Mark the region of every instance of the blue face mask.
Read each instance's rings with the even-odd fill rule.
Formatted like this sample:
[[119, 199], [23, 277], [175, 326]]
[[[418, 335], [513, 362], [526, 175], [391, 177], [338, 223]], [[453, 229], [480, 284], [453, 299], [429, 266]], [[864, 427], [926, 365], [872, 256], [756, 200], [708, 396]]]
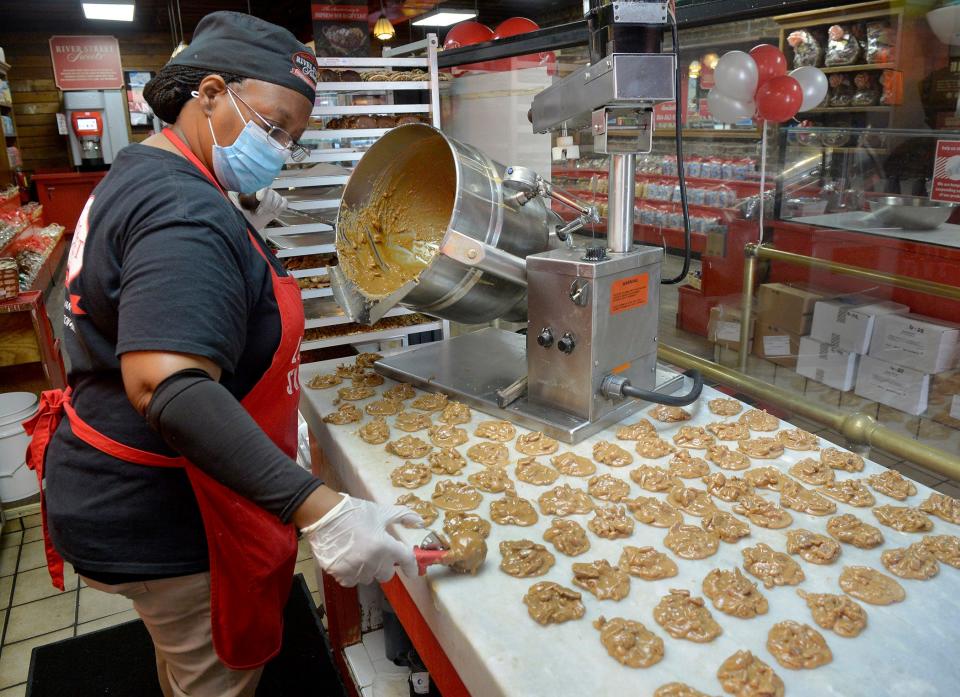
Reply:
[[[212, 126], [212, 122], [208, 115], [208, 122], [214, 142], [212, 153], [214, 171], [220, 184], [226, 190], [241, 193], [253, 193], [270, 185], [280, 172], [286, 159], [286, 153], [276, 148], [269, 142], [267, 133], [252, 120], [247, 120], [244, 128], [234, 142], [228, 146], [218, 145]], [[242, 121], [243, 117], [231, 93], [230, 98]]]

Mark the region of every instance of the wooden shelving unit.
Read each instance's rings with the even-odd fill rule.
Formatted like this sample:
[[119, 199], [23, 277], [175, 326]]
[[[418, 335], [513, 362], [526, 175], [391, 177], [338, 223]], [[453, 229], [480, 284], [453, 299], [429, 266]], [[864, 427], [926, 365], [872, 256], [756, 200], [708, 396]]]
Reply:
[[[782, 15], [774, 18], [780, 26], [780, 47], [784, 52], [791, 67], [793, 52], [786, 39], [791, 32], [801, 29], [817, 29], [825, 31], [830, 25], [839, 24], [846, 26], [866, 22], [887, 20], [895, 32], [895, 60], [881, 63], [868, 63], [864, 60], [856, 64], [836, 66], [819, 65], [820, 69], [828, 75], [865, 72], [878, 73], [877, 78], [885, 71], [897, 71], [902, 66], [904, 9], [902, 2], [878, 2], [874, 1]], [[891, 128], [895, 105], [851, 106], [825, 106], [801, 113], [797, 118], [818, 117], [828, 119], [824, 126], [836, 125], [835, 117], [847, 118], [853, 115], [854, 120], [863, 120], [858, 125], [867, 125], [878, 128]]]
[[[8, 184], [13, 183], [15, 166], [10, 160], [8, 153], [8, 147], [17, 146], [17, 134], [12, 101], [7, 102], [0, 96], [0, 116], [8, 117], [13, 125], [13, 131], [9, 133], [0, 125], [0, 132], [3, 136], [3, 143], [0, 149], [0, 189]], [[0, 60], [0, 80], [9, 84], [9, 73], [11, 66], [7, 63]]]

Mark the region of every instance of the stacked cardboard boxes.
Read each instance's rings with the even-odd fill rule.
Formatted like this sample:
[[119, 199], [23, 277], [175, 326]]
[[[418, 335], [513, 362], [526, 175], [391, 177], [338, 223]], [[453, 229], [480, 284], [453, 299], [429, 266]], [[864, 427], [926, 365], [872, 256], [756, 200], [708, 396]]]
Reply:
[[907, 306], [893, 302], [877, 301], [861, 296], [846, 296], [818, 301], [815, 305], [809, 335], [801, 341], [797, 365], [797, 373], [842, 391], [848, 391], [854, 388], [861, 357], [868, 351], [878, 317], [890, 314], [905, 313], [910, 310]]
[[758, 291], [756, 321], [753, 343], [753, 353], [779, 365], [792, 368], [796, 366], [800, 348], [801, 338], [810, 331], [815, 303], [824, 297], [823, 293], [813, 288], [776, 283], [761, 285]]
[[855, 389], [856, 394], [917, 416], [928, 410], [932, 376], [949, 371], [956, 366], [960, 344], [960, 325], [908, 313], [898, 313], [878, 318], [870, 344], [868, 354], [862, 358]]

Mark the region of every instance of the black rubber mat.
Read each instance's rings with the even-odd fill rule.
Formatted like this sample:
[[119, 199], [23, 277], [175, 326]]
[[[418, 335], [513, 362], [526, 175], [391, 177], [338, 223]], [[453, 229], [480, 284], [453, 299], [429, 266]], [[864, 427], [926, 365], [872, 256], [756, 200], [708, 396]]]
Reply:
[[[163, 697], [157, 682], [153, 646], [142, 621], [136, 620], [81, 636], [38, 647], [33, 650], [28, 680], [27, 697]], [[284, 614], [284, 640], [281, 653], [267, 665], [256, 693], [257, 697], [341, 697], [345, 695], [341, 680], [332, 662], [328, 643], [311, 596], [302, 576], [298, 574], [294, 579], [292, 590]]]

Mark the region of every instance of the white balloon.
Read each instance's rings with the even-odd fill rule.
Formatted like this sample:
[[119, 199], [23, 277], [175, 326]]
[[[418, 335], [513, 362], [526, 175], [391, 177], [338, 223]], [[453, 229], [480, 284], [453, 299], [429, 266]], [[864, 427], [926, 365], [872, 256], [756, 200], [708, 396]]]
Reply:
[[753, 99], [743, 100], [733, 98], [716, 89], [709, 91], [707, 100], [710, 113], [716, 121], [727, 123], [735, 123], [741, 119], [753, 117], [756, 111], [756, 105]]
[[803, 101], [799, 112], [803, 112], [817, 108], [826, 98], [828, 91], [828, 80], [823, 71], [818, 68], [810, 66], [805, 66], [792, 71], [788, 74], [798, 81], [803, 91]]
[[721, 58], [716, 67], [714, 76], [716, 87], [727, 96], [740, 100], [753, 100], [758, 86], [759, 72], [755, 60], [748, 54], [742, 51], [730, 51]]

